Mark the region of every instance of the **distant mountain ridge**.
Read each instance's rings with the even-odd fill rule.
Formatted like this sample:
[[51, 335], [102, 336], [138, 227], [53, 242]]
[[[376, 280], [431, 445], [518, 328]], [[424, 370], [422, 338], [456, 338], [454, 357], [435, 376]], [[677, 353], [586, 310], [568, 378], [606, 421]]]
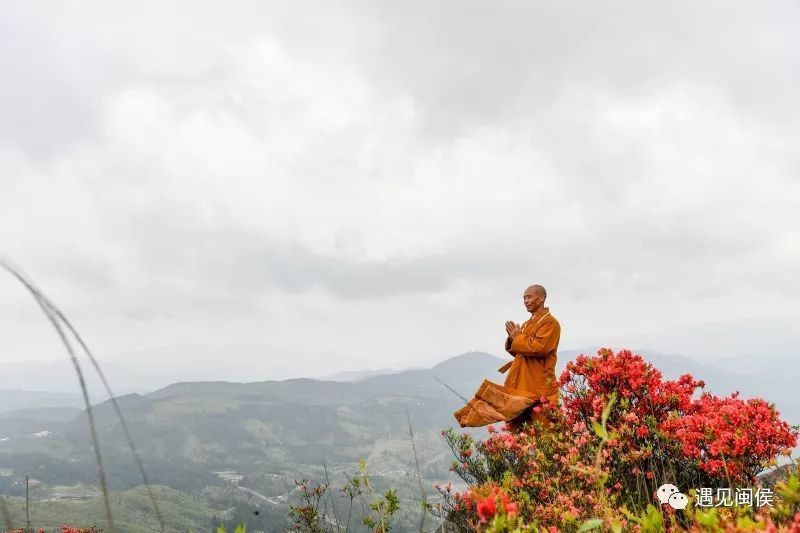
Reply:
[[[502, 383], [504, 376], [496, 371], [509, 358], [500, 358], [484, 352], [468, 352], [445, 360], [428, 369], [415, 369], [367, 375], [361, 378], [336, 381], [305, 378], [285, 380], [242, 383], [226, 382], [191, 382], [173, 383], [147, 394], [126, 396], [119, 400], [131, 405], [140, 405], [183, 399], [235, 398], [247, 401], [272, 402], [276, 405], [312, 406], [317, 405], [357, 405], [377, 399], [412, 399], [441, 400], [447, 407], [439, 424], [451, 424], [450, 409], [463, 401], [458, 397], [469, 398], [484, 378]], [[722, 396], [738, 390], [745, 397], [760, 396], [776, 403], [785, 418], [795, 424], [800, 418], [800, 402], [794, 397], [792, 384], [796, 382], [792, 374], [764, 376], [755, 380], [752, 373], [748, 375], [698, 362], [692, 359], [645, 350], [633, 350], [642, 355], [664, 374], [665, 378], [674, 379], [686, 372], [706, 382], [706, 389]], [[13, 411], [25, 407], [61, 407], [80, 408], [83, 401], [76, 395], [19, 392], [10, 396], [17, 399], [16, 403], [5, 403], [5, 411]], [[559, 355], [558, 373], [579, 353], [594, 354], [595, 349], [562, 351]], [[46, 411], [30, 418], [42, 421]], [[63, 422], [63, 412], [50, 418]], [[20, 413], [13, 413], [18, 418], [25, 417]], [[102, 402], [97, 408], [102, 412]], [[42, 402], [35, 401], [41, 395]]]
[[[358, 398], [358, 391], [376, 391], [383, 387], [387, 391], [409, 391], [431, 397], [453, 395], [436, 378], [442, 380], [464, 397], [469, 397], [483, 378], [501, 382], [504, 378], [496, 369], [510, 359], [502, 358], [483, 352], [473, 351], [443, 360], [432, 367], [397, 370], [386, 369], [342, 372], [318, 379], [304, 378], [246, 383], [197, 381], [163, 384], [153, 389], [153, 397], [195, 388], [200, 384], [210, 392], [225, 389], [235, 389], [240, 385], [260, 393], [268, 391], [272, 396], [286, 394], [287, 399], [297, 396], [293, 391], [304, 388], [303, 383], [315, 384], [328, 382], [358, 384], [353, 390]], [[691, 358], [644, 349], [633, 351], [642, 355], [664, 374], [665, 378], [674, 379], [687, 372], [705, 381], [708, 389], [717, 394], [726, 395], [738, 389], [743, 396], [760, 396], [775, 402], [790, 420], [800, 421], [800, 401], [793, 393], [795, 383], [800, 382], [800, 369], [781, 366], [782, 357], [772, 363], [769, 357], [760, 358], [761, 368], [751, 362], [747, 365], [741, 364], [741, 358], [732, 358], [725, 361], [725, 366], [720, 366], [719, 362], [706, 364]], [[0, 391], [5, 399], [0, 405], [0, 413], [28, 407], [83, 407], [83, 401], [77, 390], [77, 383], [73, 384], [64, 376], [72, 376], [73, 372], [69, 361], [62, 361], [51, 367], [44, 363], [33, 363], [31, 367], [16, 363], [10, 365], [17, 370], [10, 375], [0, 372]], [[568, 362], [580, 353], [595, 354], [598, 348], [588, 348], [583, 350], [563, 350], [559, 352], [557, 374], [561, 373]], [[119, 386], [113, 373], [131, 374], [123, 367], [110, 365], [112, 370], [109, 377], [113, 388], [119, 395], [130, 391], [130, 387]], [[56, 375], [62, 392], [32, 392], [45, 387]], [[18, 374], [27, 369], [34, 373], [43, 368], [47, 368], [40, 386], [35, 375], [20, 379]], [[314, 385], [317, 393], [330, 389], [330, 393], [347, 389], [334, 385]], [[105, 398], [104, 392], [96, 388], [92, 399]], [[0, 370], [7, 370], [8, 366], [0, 364]], [[134, 375], [134, 381], [141, 379]]]
[[0, 394], [3, 399], [0, 403], [0, 413], [30, 408], [65, 407], [84, 408], [84, 403], [79, 392], [52, 392], [44, 391], [34, 388], [31, 390], [21, 390], [13, 387], [12, 389], [0, 390]]
[[[10, 362], [0, 363], [0, 390], [46, 391], [50, 393], [62, 393], [79, 395], [78, 381], [71, 361], [66, 356], [62, 359], [46, 361]], [[174, 381], [174, 377], [156, 372], [139, 371], [113, 361], [109, 362], [101, 361], [103, 371], [110, 383], [115, 394], [126, 394], [130, 392], [146, 392], [162, 387]], [[101, 382], [88, 362], [83, 362], [87, 387], [92, 398], [103, 398], [107, 396]]]
[[389, 374], [398, 372], [401, 370], [384, 368], [386, 369], [374, 369], [358, 370], [342, 371], [317, 378], [317, 379], [325, 381], [355, 381], [373, 376]]

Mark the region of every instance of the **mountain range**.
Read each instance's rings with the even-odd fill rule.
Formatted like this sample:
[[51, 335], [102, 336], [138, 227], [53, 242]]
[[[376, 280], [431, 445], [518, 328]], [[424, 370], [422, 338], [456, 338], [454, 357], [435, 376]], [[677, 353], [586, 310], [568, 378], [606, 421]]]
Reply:
[[[244, 383], [218, 382], [177, 382], [150, 392], [124, 394], [117, 398], [152, 482], [199, 501], [194, 520], [211, 520], [214, 516], [246, 521], [268, 532], [270, 521], [283, 520], [295, 478], [319, 479], [328, 474], [336, 484], [360, 461], [365, 460], [378, 486], [399, 486], [407, 510], [400, 522], [413, 529], [419, 495], [410, 436], [412, 429], [419, 468], [427, 488], [436, 481], [452, 479], [448, 469], [452, 457], [439, 432], [454, 423], [452, 413], [470, 397], [483, 379], [503, 380], [497, 370], [507, 359], [472, 351], [446, 360], [430, 368], [390, 372], [374, 371], [362, 376], [344, 373], [335, 380], [298, 379]], [[80, 397], [63, 392], [0, 392], [5, 399], [0, 410], [0, 472], [11, 473], [0, 478], [12, 493], [25, 473], [40, 482], [33, 494], [52, 499], [52, 491], [97, 485], [94, 456]], [[739, 389], [743, 397], [762, 396], [776, 403], [784, 418], [796, 425], [800, 420], [800, 407], [792, 392], [800, 377], [792, 368], [778, 374], [744, 372], [645, 350], [639, 352], [671, 379], [687, 372], [706, 381], [708, 390], [723, 395]], [[141, 484], [118, 419], [109, 400], [95, 404], [93, 411], [112, 490], [131, 491]], [[559, 371], [580, 351], [560, 352]], [[253, 523], [252, 508], [258, 508], [262, 523]]]

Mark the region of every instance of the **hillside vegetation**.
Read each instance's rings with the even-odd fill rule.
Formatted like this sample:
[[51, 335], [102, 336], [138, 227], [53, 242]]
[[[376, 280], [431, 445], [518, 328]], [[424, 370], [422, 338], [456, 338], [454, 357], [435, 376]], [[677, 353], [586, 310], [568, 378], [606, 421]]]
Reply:
[[[593, 469], [598, 449], [621, 462], [634, 450], [660, 461], [690, 452], [691, 444], [673, 440], [671, 448], [665, 446], [664, 433], [689, 435], [691, 428], [644, 414], [634, 428], [639, 433], [649, 432], [631, 441], [612, 436], [600, 441], [590, 418], [617, 392], [607, 423], [610, 436], [635, 402], [623, 392], [640, 383], [641, 376], [655, 376], [655, 369], [643, 361], [614, 355], [610, 361], [624, 361], [613, 381], [598, 394], [590, 381], [609, 360], [588, 371], [586, 365], [597, 358], [578, 357], [567, 369], [572, 377], [580, 368], [588, 384], [584, 390], [563, 382], [567, 413], [581, 405], [583, 426], [565, 425], [555, 434], [567, 435], [567, 441], [547, 443], [530, 434], [512, 441], [503, 431], [472, 430], [469, 437], [440, 430], [453, 424], [452, 413], [485, 377], [493, 377], [503, 360], [484, 353], [468, 353], [432, 367], [341, 382], [303, 379], [246, 383], [211, 382], [174, 384], [148, 394], [129, 394], [118, 399], [152, 483], [159, 486], [172, 531], [185, 531], [188, 524], [200, 532], [218, 524], [247, 524], [250, 531], [282, 531], [291, 525], [287, 515], [291, 505], [300, 505], [303, 495], [294, 481], [308, 479], [337, 488], [358, 472], [358, 463], [363, 459], [377, 494], [396, 488], [400, 508], [391, 520], [395, 531], [419, 531], [421, 494], [409, 431], [410, 419], [425, 498], [432, 503], [446, 502], [457, 495], [484, 494], [488, 480], [501, 488], [520, 474], [507, 465], [528, 457], [501, 455], [504, 470], [492, 465], [491, 447], [502, 437], [504, 446], [546, 450], [588, 438], [578, 453]], [[32, 513], [49, 524], [61, 516], [81, 524], [102, 523], [96, 469], [85, 415], [71, 407], [25, 408], [18, 404], [0, 414], [0, 473], [0, 493], [10, 496], [17, 514], [26, 474], [31, 476]], [[138, 472], [109, 401], [93, 406], [114, 505], [121, 518], [120, 531], [136, 531], [126, 517], [146, 512]], [[688, 465], [699, 457], [673, 462], [671, 470], [638, 468], [630, 479], [607, 477], [603, 489], [637, 484], [615, 503], [633, 512], [645, 512], [651, 500], [644, 490], [666, 473], [688, 490], [721, 475]], [[650, 354], [667, 373], [657, 383], [678, 382], [676, 393], [699, 398], [696, 380], [678, 377], [681, 368], [712, 372], [712, 368], [681, 358]], [[710, 420], [720, 411], [749, 403], [725, 396], [719, 405], [707, 400], [691, 419], [684, 404], [681, 420]], [[725, 395], [727, 385], [747, 385], [746, 377], [730, 372], [716, 372], [706, 390]], [[520, 518], [547, 525], [539, 516], [522, 512], [542, 497], [529, 495], [516, 502]], [[467, 525], [464, 505], [436, 511], [444, 520]], [[345, 513], [347, 502], [334, 490], [325, 503]], [[575, 516], [558, 528], [579, 527], [592, 513], [571, 513]], [[468, 471], [479, 458], [492, 476], [481, 478]], [[547, 472], [543, 478], [563, 488], [558, 472]], [[762, 467], [763, 449], [748, 469], [750, 474]], [[594, 396], [590, 407], [575, 401], [591, 392]], [[474, 528], [489, 526], [473, 510]], [[768, 438], [746, 425], [739, 431]], [[451, 470], [453, 456], [448, 444], [455, 450], [459, 466]], [[572, 460], [571, 447], [556, 453]], [[428, 516], [428, 526], [439, 522], [438, 517]], [[433, 486], [450, 487], [439, 495]], [[191, 502], [184, 508], [170, 502]], [[560, 520], [570, 516], [561, 508]], [[562, 361], [575, 354], [564, 353]]]

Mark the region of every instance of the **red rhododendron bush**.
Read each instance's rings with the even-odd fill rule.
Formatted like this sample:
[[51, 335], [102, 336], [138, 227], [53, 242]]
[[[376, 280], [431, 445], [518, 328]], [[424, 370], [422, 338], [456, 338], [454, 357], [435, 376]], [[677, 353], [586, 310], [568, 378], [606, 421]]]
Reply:
[[[743, 505], [702, 508], [695, 505], [697, 488], [759, 489], [758, 475], [797, 445], [798, 430], [781, 420], [773, 405], [761, 399], [741, 400], [737, 394], [721, 398], [702, 391], [704, 384], [687, 374], [676, 380], [665, 380], [660, 371], [631, 351], [613, 352], [604, 348], [592, 357], [582, 355], [567, 365], [559, 380], [562, 393], [561, 406], [542, 406], [553, 422], [547, 429], [536, 423], [516, 433], [490, 427], [487, 439], [475, 442], [468, 433], [443, 432], [457, 459], [452, 468], [470, 487], [458, 493], [449, 486], [437, 487], [444, 498], [438, 512], [453, 526], [463, 531], [585, 531], [596, 528], [613, 531], [645, 531], [676, 530], [705, 531], [786, 530], [800, 533], [800, 482], [796, 475], [775, 486], [772, 505]], [[684, 510], [675, 510], [668, 504], [660, 505], [655, 497], [658, 486], [670, 482], [688, 496], [689, 504]]]

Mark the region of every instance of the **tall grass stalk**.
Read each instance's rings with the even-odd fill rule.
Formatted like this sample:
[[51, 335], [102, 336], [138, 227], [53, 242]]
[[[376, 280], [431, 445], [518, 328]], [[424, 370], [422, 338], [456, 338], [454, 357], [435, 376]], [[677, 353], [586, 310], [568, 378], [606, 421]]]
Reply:
[[166, 532], [164, 520], [128, 426], [122, 413], [114, 393], [98, 361], [80, 334], [63, 312], [17, 267], [4, 260], [0, 260], [0, 265], [22, 284], [33, 296], [61, 338], [70, 356], [79, 379], [90, 427], [100, 478], [101, 488], [103, 492], [110, 532], [114, 533], [113, 517], [110, 507], [106, 478], [101, 456], [90, 402], [81, 367], [67, 338], [61, 326], [63, 323], [89, 359], [98, 375], [111, 402], [125, 436], [126, 442], [132, 454], [157, 518], [161, 533]]
[[46, 302], [56, 315], [69, 330], [91, 362], [101, 381], [110, 399], [125, 436], [127, 444], [133, 456], [147, 493], [155, 512], [162, 533], [165, 533], [165, 527], [164, 520], [146, 473], [137, 448], [134, 442], [131, 434], [120, 408], [116, 398], [102, 369], [86, 343], [69, 320], [53, 302], [48, 299]]
[[405, 412], [407, 420], [411, 444], [420, 491], [421, 499], [422, 512], [420, 520], [420, 533], [424, 533], [425, 522], [427, 511], [427, 500], [425, 491], [423, 485], [422, 479], [413, 433], [409, 411], [407, 406], [405, 406]]
[[337, 509], [336, 504], [334, 500], [330, 483], [327, 467], [325, 463], [323, 463], [324, 475], [325, 473], [326, 486], [330, 501], [331, 502], [332, 512], [334, 516], [336, 529], [337, 533], [341, 530], [340, 522]]
[[50, 305], [46, 297], [17, 269], [2, 261], [0, 265], [19, 281], [32, 295], [58, 334], [64, 346], [68, 353], [78, 378], [89, 423], [96, 463], [98, 468], [100, 485], [103, 495], [107, 523], [110, 533], [115, 533], [113, 518], [108, 492], [107, 478], [100, 449], [91, 403], [86, 385], [85, 378], [80, 363], [70, 342], [57, 316]]

